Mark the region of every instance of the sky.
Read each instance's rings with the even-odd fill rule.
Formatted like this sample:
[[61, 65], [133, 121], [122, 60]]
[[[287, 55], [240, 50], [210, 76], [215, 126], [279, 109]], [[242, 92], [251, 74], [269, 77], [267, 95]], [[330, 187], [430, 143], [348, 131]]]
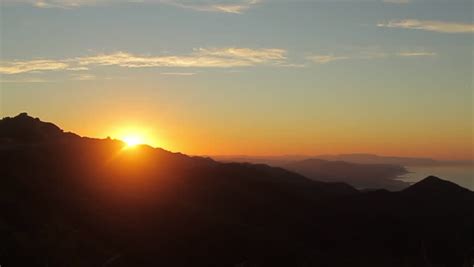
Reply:
[[150, 145], [194, 155], [264, 155], [366, 153], [446, 159], [473, 159], [473, 42], [473, 1], [455, 0], [294, 0], [238, 0], [232, 1], [126, 0], [0, 0], [0, 116], [5, 117], [24, 112], [84, 136], [123, 138], [134, 134]]

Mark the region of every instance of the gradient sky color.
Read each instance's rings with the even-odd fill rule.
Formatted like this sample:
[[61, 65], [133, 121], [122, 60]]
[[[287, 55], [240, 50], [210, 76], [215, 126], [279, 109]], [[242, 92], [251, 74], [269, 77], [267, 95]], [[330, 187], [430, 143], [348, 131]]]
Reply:
[[200, 1], [144, 0], [140, 1], [46, 0], [1, 0], [0, 116], [13, 116], [23, 111], [81, 135], [102, 138], [108, 136], [119, 138], [138, 131], [152, 145], [189, 154], [245, 154], [252, 155], [313, 154], [365, 152], [385, 155], [422, 156], [444, 159], [473, 159], [473, 34], [472, 1], [457, 0], [441, 1], [404, 0], [368, 1], [255, 1]]

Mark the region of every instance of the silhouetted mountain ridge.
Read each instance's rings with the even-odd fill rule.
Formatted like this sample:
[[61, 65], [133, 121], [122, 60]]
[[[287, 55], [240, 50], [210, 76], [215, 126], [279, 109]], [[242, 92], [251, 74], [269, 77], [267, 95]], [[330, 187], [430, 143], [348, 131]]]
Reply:
[[362, 193], [345, 184], [314, 181], [290, 171], [261, 164], [237, 163], [221, 163], [204, 157], [193, 157], [147, 146], [124, 149], [124, 143], [116, 140], [87, 138], [65, 133], [56, 126], [22, 115], [0, 122], [0, 231], [2, 243], [0, 250], [0, 264], [7, 266], [116, 266], [360, 266], [437, 266], [464, 267], [471, 263], [470, 250], [473, 246], [474, 204], [474, 193], [437, 178], [430, 177], [400, 192], [377, 191]]
[[407, 188], [402, 191], [406, 193], [419, 194], [433, 193], [431, 194], [447, 194], [451, 195], [462, 194], [469, 194], [473, 192], [468, 189], [464, 188], [452, 182], [445, 180], [439, 178], [435, 176], [429, 176], [422, 180]]
[[78, 136], [71, 133], [66, 133], [53, 123], [42, 122], [37, 118], [30, 117], [27, 113], [20, 113], [20, 114], [12, 118], [7, 117], [0, 120], [0, 138], [3, 142], [28, 143], [33, 143], [49, 141], [57, 141], [61, 139], [69, 138]]

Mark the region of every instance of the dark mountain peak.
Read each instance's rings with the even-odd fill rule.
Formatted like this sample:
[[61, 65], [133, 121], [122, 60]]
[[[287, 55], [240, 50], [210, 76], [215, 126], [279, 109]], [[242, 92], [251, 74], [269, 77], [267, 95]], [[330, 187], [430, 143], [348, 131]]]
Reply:
[[31, 117], [25, 111], [14, 117], [6, 117], [0, 120], [0, 140], [4, 142], [13, 143], [32, 143], [59, 140], [76, 135], [69, 133], [65, 133], [59, 127], [52, 123], [42, 121], [38, 118]]
[[403, 191], [409, 193], [423, 193], [442, 194], [446, 194], [448, 193], [452, 194], [469, 192], [472, 193], [471, 191], [456, 184], [446, 180], [444, 180], [435, 176], [429, 176], [424, 179], [416, 183]]
[[23, 112], [19, 114], [14, 118], [33, 118], [29, 116], [27, 112]]
[[420, 184], [421, 182], [428, 183], [438, 183], [447, 182], [447, 181], [435, 176], [430, 175], [430, 176], [427, 177], [421, 181], [420, 180]]

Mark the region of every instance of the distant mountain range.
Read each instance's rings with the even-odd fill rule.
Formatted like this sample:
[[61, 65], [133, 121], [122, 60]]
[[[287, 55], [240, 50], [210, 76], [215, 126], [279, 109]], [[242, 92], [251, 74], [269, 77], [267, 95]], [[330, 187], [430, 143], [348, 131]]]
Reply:
[[229, 161], [246, 162], [263, 163], [278, 166], [284, 165], [293, 162], [309, 159], [318, 159], [330, 161], [342, 161], [350, 163], [363, 164], [384, 164], [404, 166], [404, 167], [411, 166], [437, 166], [460, 165], [473, 165], [474, 162], [469, 160], [437, 160], [429, 158], [399, 157], [387, 156], [382, 156], [373, 154], [355, 153], [353, 154], [325, 155], [294, 155], [272, 156], [257, 156], [235, 155], [220, 155], [210, 156], [215, 159], [228, 162]]
[[401, 157], [382, 156], [371, 154], [343, 154], [339, 155], [324, 155], [316, 156], [315, 158], [327, 160], [332, 161], [343, 161], [355, 163], [366, 164], [389, 164], [405, 166], [434, 166], [457, 165], [472, 165], [473, 161], [464, 160], [452, 161], [446, 161], [436, 160], [429, 158], [423, 158]]
[[[124, 143], [118, 140], [85, 138], [72, 133], [66, 133], [53, 124], [40, 121], [25, 114], [0, 120], [0, 235], [2, 242], [0, 249], [0, 264], [6, 266], [284, 266], [471, 266], [473, 262], [472, 249], [474, 245], [474, 193], [453, 183], [434, 177], [429, 177], [418, 183], [398, 192], [379, 190], [363, 193], [344, 183], [332, 183], [313, 180], [285, 169], [262, 164], [240, 163], [223, 163], [204, 157], [193, 157], [147, 146], [124, 149]], [[331, 162], [318, 161], [322, 169], [339, 168]], [[295, 168], [304, 168], [306, 161], [291, 165]], [[360, 166], [350, 166], [361, 173], [365, 170]]]
[[267, 164], [273, 166], [280, 167], [300, 174], [313, 180], [331, 182], [343, 182], [351, 185], [359, 189], [377, 189], [400, 190], [409, 186], [410, 184], [397, 179], [401, 175], [408, 173], [406, 169], [400, 165], [386, 164], [368, 164], [354, 163], [343, 161], [333, 161], [314, 158], [291, 157], [291, 161], [287, 156], [283, 159], [279, 157], [268, 158], [260, 157], [255, 158], [251, 157], [213, 157], [224, 162], [249, 162], [257, 164]]
[[245, 162], [259, 164], [267, 164], [271, 166], [280, 167], [300, 174], [314, 180], [333, 182], [342, 182], [347, 183], [359, 189], [376, 189], [400, 190], [407, 187], [411, 184], [398, 179], [409, 172], [405, 167], [418, 167], [422, 166], [426, 167], [449, 166], [472, 166], [474, 163], [470, 161], [441, 161], [428, 158], [393, 157], [381, 156], [370, 154], [342, 154], [340, 155], [328, 155], [310, 156], [296, 155], [274, 156], [211, 156], [213, 159], [224, 162]]
[[335, 181], [347, 183], [359, 189], [379, 189], [400, 190], [409, 186], [410, 184], [397, 179], [396, 178], [409, 172], [403, 167], [398, 165], [384, 164], [360, 164], [341, 161], [332, 161], [317, 159], [307, 159], [293, 162], [281, 166], [286, 169], [298, 173], [314, 180], [333, 182]]

